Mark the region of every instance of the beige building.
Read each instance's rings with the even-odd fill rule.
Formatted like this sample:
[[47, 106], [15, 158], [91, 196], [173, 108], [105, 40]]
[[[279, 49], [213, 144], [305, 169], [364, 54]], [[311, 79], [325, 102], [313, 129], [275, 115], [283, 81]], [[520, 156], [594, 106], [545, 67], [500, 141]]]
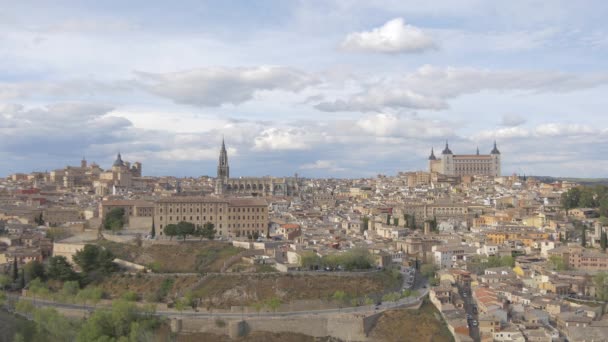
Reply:
[[43, 211], [43, 215], [44, 221], [49, 225], [54, 226], [63, 224], [71, 222], [75, 222], [82, 221], [83, 217], [79, 209], [75, 208], [49, 208]]
[[481, 155], [478, 148], [476, 154], [468, 155], [454, 155], [446, 142], [445, 148], [442, 152], [442, 158], [437, 159], [432, 148], [429, 158], [429, 171], [439, 173], [448, 176], [458, 176], [483, 175], [497, 177], [501, 176], [501, 157], [495, 141], [494, 146], [490, 154], [485, 155]]
[[100, 217], [103, 223], [108, 212], [114, 209], [120, 208], [124, 209], [125, 222], [126, 222], [129, 228], [150, 228], [152, 223], [152, 218], [154, 215], [154, 211], [155, 203], [141, 200], [108, 200], [100, 202], [99, 209]]
[[261, 198], [230, 198], [196, 197], [176, 196], [156, 201], [154, 219], [162, 234], [165, 226], [183, 221], [202, 226], [209, 221], [214, 224], [218, 236], [237, 237], [246, 236], [255, 232], [262, 236], [267, 236], [269, 223], [267, 202]]

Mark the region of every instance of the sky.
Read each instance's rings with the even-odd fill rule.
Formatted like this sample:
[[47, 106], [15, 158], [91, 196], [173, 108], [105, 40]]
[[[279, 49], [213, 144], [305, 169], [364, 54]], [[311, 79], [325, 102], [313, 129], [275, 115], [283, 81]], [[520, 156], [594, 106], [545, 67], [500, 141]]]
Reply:
[[350, 1], [346, 0], [274, 1], [0, 1], [0, 175], [56, 169], [79, 164], [81, 157], [108, 169], [119, 151], [125, 160], [143, 162], [143, 175], [203, 176], [215, 174], [222, 137], [226, 140], [232, 177], [246, 176], [363, 177], [426, 169], [431, 148], [441, 152], [447, 140], [454, 154], [489, 153], [495, 140], [501, 153], [503, 174], [596, 177], [608, 177], [608, 67], [608, 1], [527, 0], [523, 1], [440, 0]]

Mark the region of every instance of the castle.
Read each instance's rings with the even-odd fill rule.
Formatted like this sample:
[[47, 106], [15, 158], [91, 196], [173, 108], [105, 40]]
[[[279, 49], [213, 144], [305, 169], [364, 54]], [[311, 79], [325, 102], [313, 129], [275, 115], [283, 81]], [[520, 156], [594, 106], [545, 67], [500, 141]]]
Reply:
[[495, 142], [490, 154], [479, 154], [478, 148], [476, 154], [464, 155], [454, 155], [450, 149], [447, 140], [441, 158], [436, 158], [433, 148], [429, 157], [429, 171], [449, 176], [483, 175], [497, 177], [501, 176], [501, 155]]
[[222, 139], [222, 143], [220, 151], [217, 169], [217, 174], [215, 186], [215, 195], [232, 194], [236, 194], [250, 196], [296, 196], [299, 192], [298, 177], [285, 177], [281, 178], [269, 177], [250, 177], [230, 178], [230, 170], [227, 151], [225, 145], [224, 139]]

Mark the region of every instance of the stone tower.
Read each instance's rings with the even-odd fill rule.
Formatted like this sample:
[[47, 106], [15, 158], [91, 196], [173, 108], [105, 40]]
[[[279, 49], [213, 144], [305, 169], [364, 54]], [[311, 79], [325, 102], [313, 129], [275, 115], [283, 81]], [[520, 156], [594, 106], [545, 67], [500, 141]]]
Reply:
[[447, 175], [453, 175], [454, 173], [455, 168], [453, 158], [453, 154], [449, 147], [447, 140], [446, 143], [444, 150], [442, 152], [442, 174]]
[[229, 177], [229, 167], [227, 153], [225, 146], [225, 143], [223, 138], [222, 140], [222, 144], [220, 152], [219, 160], [217, 170], [217, 178], [222, 180], [223, 181], [227, 180]]
[[497, 147], [496, 141], [494, 141], [494, 146], [492, 151], [491, 152], [492, 161], [493, 165], [494, 176], [496, 177], [500, 177], [501, 175], [501, 156], [499, 151]]

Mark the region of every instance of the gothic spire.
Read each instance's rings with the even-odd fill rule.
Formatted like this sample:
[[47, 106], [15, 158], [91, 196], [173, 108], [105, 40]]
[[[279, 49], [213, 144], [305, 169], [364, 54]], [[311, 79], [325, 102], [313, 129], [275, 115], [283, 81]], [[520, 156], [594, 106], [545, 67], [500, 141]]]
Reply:
[[497, 148], [497, 144], [495, 140], [494, 142], [493, 151], [492, 149], [491, 154], [500, 154], [499, 150]]
[[449, 148], [448, 142], [446, 139], [446, 142], [444, 150], [443, 149], [442, 154], [452, 154], [452, 152]]
[[432, 147], [431, 152], [431, 153], [429, 157], [429, 160], [436, 160], [436, 156], [434, 154], [434, 150]]

